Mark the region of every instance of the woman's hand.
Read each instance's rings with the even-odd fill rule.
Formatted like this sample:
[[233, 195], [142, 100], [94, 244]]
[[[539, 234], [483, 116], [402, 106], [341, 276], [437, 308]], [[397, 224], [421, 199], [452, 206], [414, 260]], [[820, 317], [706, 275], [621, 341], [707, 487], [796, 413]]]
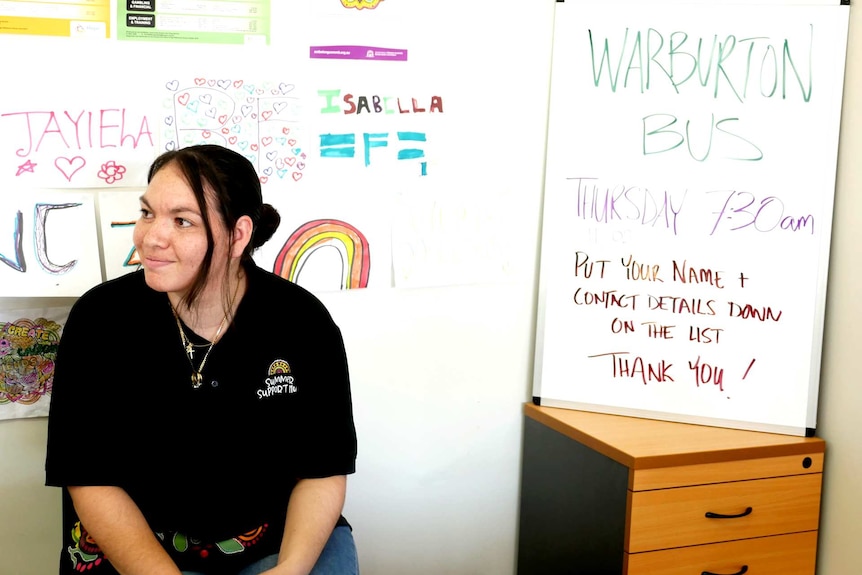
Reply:
[[333, 531], [343, 509], [346, 492], [346, 476], [333, 476], [331, 477], [300, 480], [294, 488], [289, 501], [284, 535], [279, 554], [278, 565], [273, 569], [266, 571], [266, 575], [308, 575], [313, 568]]
[[69, 486], [68, 490], [80, 520], [115, 569], [122, 575], [181, 575], [180, 571], [156, 538], [138, 507], [122, 488], [111, 486]]

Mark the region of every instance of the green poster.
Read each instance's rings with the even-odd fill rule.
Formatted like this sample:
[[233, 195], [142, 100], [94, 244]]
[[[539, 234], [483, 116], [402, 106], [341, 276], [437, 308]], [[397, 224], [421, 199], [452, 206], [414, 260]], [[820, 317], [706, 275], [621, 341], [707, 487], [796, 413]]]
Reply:
[[139, 40], [148, 41], [267, 45], [270, 38], [270, 0], [118, 0], [117, 19], [117, 40]]

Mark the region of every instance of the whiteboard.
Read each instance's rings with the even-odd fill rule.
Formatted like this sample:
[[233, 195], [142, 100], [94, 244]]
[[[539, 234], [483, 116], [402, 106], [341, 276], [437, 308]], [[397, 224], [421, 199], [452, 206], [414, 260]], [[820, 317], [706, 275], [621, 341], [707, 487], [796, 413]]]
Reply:
[[542, 232], [533, 395], [536, 404], [797, 435], [812, 434], [815, 425], [849, 7], [820, 5], [640, 3], [625, 6], [566, 1], [556, 5]]

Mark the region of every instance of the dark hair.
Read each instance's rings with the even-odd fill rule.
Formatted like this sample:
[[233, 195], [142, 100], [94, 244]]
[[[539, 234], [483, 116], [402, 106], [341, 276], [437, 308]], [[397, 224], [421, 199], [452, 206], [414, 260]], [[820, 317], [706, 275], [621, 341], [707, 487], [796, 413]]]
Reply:
[[231, 237], [236, 223], [241, 216], [248, 215], [254, 224], [251, 238], [241, 257], [241, 263], [251, 263], [253, 252], [271, 238], [280, 223], [280, 216], [273, 206], [263, 203], [260, 181], [252, 163], [240, 154], [220, 145], [196, 145], [166, 152], [157, 157], [150, 167], [147, 178], [148, 184], [157, 172], [169, 164], [175, 165], [184, 177], [193, 192], [200, 210], [207, 238], [207, 250], [200, 269], [185, 299], [186, 306], [190, 307], [205, 286], [211, 268], [214, 248], [212, 228], [207, 209], [207, 189], [209, 189], [213, 207], [220, 216]]

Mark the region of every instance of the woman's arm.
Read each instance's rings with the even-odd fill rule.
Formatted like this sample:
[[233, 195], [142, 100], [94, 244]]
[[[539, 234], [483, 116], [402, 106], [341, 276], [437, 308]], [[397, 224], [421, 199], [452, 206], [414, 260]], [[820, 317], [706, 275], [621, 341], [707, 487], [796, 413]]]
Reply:
[[281, 545], [277, 567], [269, 571], [269, 575], [307, 575], [314, 566], [333, 530], [342, 512], [346, 491], [346, 476], [333, 476], [331, 477], [300, 480], [292, 491], [288, 507], [284, 536]]
[[122, 575], [180, 575], [180, 571], [158, 541], [136, 504], [122, 488], [110, 486], [69, 486], [68, 490], [81, 521], [116, 570]]

